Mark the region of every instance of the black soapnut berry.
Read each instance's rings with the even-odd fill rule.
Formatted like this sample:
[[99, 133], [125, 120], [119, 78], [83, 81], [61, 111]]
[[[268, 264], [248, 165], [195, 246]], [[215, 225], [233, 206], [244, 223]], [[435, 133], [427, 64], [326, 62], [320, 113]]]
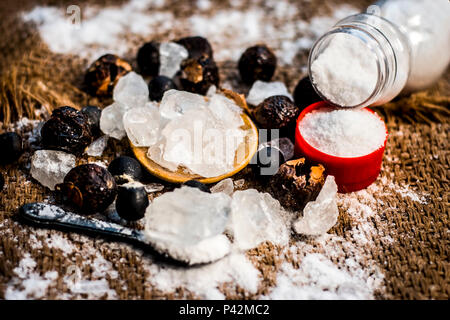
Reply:
[[0, 134], [0, 147], [1, 153], [0, 160], [0, 164], [10, 164], [14, 162], [19, 159], [23, 152], [23, 142], [21, 136], [14, 132], [8, 132], [6, 133]]
[[196, 58], [188, 58], [181, 63], [181, 69], [179, 75], [180, 84], [183, 90], [203, 95], [205, 95], [212, 84], [218, 87], [220, 81], [218, 68], [213, 58], [212, 58], [204, 54]]
[[275, 71], [277, 63], [277, 59], [274, 53], [265, 45], [261, 44], [249, 48], [242, 54], [239, 60], [238, 65], [239, 70], [241, 78], [243, 82], [250, 85], [257, 80], [266, 81], [266, 82], [270, 81]]
[[148, 197], [144, 187], [142, 186], [135, 185], [135, 183], [128, 183], [118, 187], [118, 192], [116, 200], [116, 209], [119, 216], [124, 219], [130, 221], [135, 221], [140, 219], [144, 217], [147, 206], [148, 208], [149, 202]]
[[160, 44], [155, 41], [151, 41], [146, 43], [138, 50], [137, 57], [137, 62], [139, 70], [143, 75], [148, 76], [156, 76], [159, 74], [160, 62], [159, 50]]
[[116, 158], [110, 163], [108, 167], [108, 171], [113, 175], [116, 180], [117, 184], [122, 184], [133, 181], [140, 181], [143, 176], [143, 171], [141, 166], [139, 162], [135, 159], [131, 157], [125, 156], [121, 156]]
[[175, 83], [169, 78], [165, 76], [157, 76], [150, 81], [148, 86], [149, 88], [149, 96], [150, 100], [160, 102], [165, 92], [171, 89], [177, 89], [177, 87]]
[[300, 110], [288, 97], [279, 95], [277, 96], [272, 96], [267, 98], [262, 102], [252, 111], [254, 119], [258, 123], [261, 128], [268, 129], [281, 129], [287, 127], [295, 122], [297, 118], [300, 113]]

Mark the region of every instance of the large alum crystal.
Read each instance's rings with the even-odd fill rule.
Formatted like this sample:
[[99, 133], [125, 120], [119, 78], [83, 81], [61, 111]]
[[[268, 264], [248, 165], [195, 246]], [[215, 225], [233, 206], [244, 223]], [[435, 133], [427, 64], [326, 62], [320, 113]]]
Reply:
[[134, 72], [129, 72], [128, 74], [120, 78], [113, 90], [113, 98], [115, 102], [119, 102], [125, 105], [128, 109], [131, 108], [144, 106], [145, 103], [149, 101], [149, 93], [148, 86], [144, 79], [139, 75]]
[[54, 190], [56, 184], [62, 183], [66, 174], [76, 165], [76, 158], [74, 155], [60, 151], [50, 150], [38, 150], [33, 155], [31, 159], [31, 176], [44, 186], [48, 187], [50, 190]]
[[211, 187], [210, 191], [213, 193], [217, 193], [221, 192], [226, 194], [230, 196], [232, 196], [232, 195], [234, 191], [234, 184], [232, 179], [231, 178], [227, 178], [227, 179], [222, 180], [215, 185], [216, 186]]
[[123, 138], [126, 134], [126, 132], [123, 123], [123, 117], [126, 112], [129, 108], [126, 105], [119, 102], [115, 102], [103, 109], [101, 114], [100, 121], [100, 128], [103, 133], [111, 137], [119, 140]]
[[267, 193], [261, 193], [254, 189], [250, 189], [242, 191], [236, 191], [233, 195], [231, 207], [231, 224], [229, 230], [234, 236], [234, 245], [241, 249], [245, 250], [253, 248], [265, 241], [270, 241], [275, 244], [287, 244], [289, 237], [289, 233], [286, 226], [284, 212], [278, 201], [274, 199]]
[[262, 102], [267, 98], [273, 96], [280, 95], [285, 96], [293, 100], [292, 95], [288, 91], [284, 83], [280, 82], [265, 82], [258, 80], [253, 84], [250, 90], [246, 99], [248, 104], [254, 105], [254, 106], [258, 105]]
[[158, 141], [160, 128], [160, 116], [158, 108], [154, 103], [149, 102], [142, 107], [132, 108], [126, 112], [123, 118], [123, 124], [128, 137], [133, 144], [134, 145], [140, 147], [148, 147], [154, 144]]
[[88, 156], [99, 157], [102, 155], [107, 145], [109, 137], [108, 135], [103, 135], [92, 142], [86, 150], [86, 152], [85, 152]]
[[222, 258], [230, 251], [230, 242], [223, 233], [228, 222], [231, 198], [223, 193], [212, 194], [204, 192], [198, 189], [185, 186], [166, 193], [155, 199], [146, 210], [145, 218], [146, 222], [145, 229], [146, 238], [156, 250], [169, 254], [172, 258], [192, 264], [210, 262]]
[[337, 205], [337, 186], [333, 176], [327, 176], [326, 180], [316, 200], [307, 203], [303, 211], [303, 216], [296, 221], [293, 226], [295, 231], [300, 234], [317, 236], [324, 234], [330, 230], [336, 223], [338, 218], [339, 212]]
[[187, 58], [189, 54], [186, 48], [179, 44], [172, 42], [165, 42], [160, 44], [159, 53], [160, 61], [160, 65], [159, 74], [170, 78], [174, 77], [180, 68], [181, 62]]
[[167, 119], [173, 119], [181, 116], [190, 110], [202, 107], [207, 105], [207, 102], [203, 96], [196, 94], [172, 89], [165, 92], [161, 101], [160, 106], [160, 112], [161, 116]]

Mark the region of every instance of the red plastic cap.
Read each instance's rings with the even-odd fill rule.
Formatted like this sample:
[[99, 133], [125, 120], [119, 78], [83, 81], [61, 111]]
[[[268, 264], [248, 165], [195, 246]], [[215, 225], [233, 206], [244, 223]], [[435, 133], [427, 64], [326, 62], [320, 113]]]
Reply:
[[[304, 109], [298, 117], [295, 135], [295, 152], [298, 157], [303, 156], [314, 162], [322, 163], [326, 169], [326, 173], [335, 177], [339, 192], [344, 193], [356, 191], [366, 188], [376, 180], [381, 170], [382, 161], [388, 134], [386, 127], [386, 139], [381, 147], [369, 154], [358, 157], [340, 157], [327, 154], [318, 150], [307, 143], [300, 133], [299, 124], [305, 115], [313, 110], [330, 106], [327, 102], [322, 101], [313, 104]], [[374, 114], [384, 122], [375, 112], [367, 108], [363, 109]]]

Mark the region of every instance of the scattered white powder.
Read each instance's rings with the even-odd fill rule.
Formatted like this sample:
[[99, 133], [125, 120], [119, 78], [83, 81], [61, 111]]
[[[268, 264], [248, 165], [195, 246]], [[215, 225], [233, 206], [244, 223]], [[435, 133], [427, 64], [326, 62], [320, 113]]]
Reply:
[[147, 280], [158, 289], [168, 293], [173, 292], [179, 287], [183, 287], [199, 297], [201, 299], [225, 299], [224, 295], [219, 289], [219, 285], [230, 282], [251, 293], [255, 293], [258, 288], [260, 280], [260, 273], [245, 256], [244, 254], [232, 254], [212, 264], [187, 268], [154, 263], [147, 268], [150, 274]]
[[386, 137], [386, 129], [382, 120], [377, 116], [365, 109], [340, 109], [322, 108], [313, 111], [305, 115], [299, 125], [300, 131], [306, 142], [315, 148], [327, 154], [342, 157], [356, 157], [366, 155], [382, 147]]
[[57, 233], [52, 233], [50, 237], [47, 239], [46, 243], [49, 248], [54, 248], [59, 249], [65, 253], [67, 255], [73, 253], [76, 249], [74, 245], [67, 239], [65, 238], [61, 235]]
[[313, 62], [311, 66], [312, 80], [316, 85], [320, 92], [330, 101], [340, 106], [348, 107], [358, 105], [362, 103], [370, 97], [374, 90], [378, 79], [377, 59], [375, 55], [367, 45], [360, 39], [355, 36], [347, 34], [340, 33], [333, 36], [329, 43]]
[[[187, 17], [175, 17], [173, 13], [163, 8], [165, 0], [132, 0], [122, 5], [103, 8], [90, 5], [83, 9], [81, 23], [75, 26], [70, 16], [66, 14], [66, 8], [38, 6], [22, 15], [24, 21], [36, 23], [41, 37], [53, 52], [78, 55], [89, 60], [93, 60], [106, 53], [113, 53], [121, 55], [137, 51], [137, 45], [143, 42], [135, 39], [147, 39], [152, 36], [164, 35], [176, 33], [206, 36], [214, 48], [214, 56], [217, 61], [232, 60], [236, 61], [246, 48], [259, 42], [265, 42], [275, 50], [281, 64], [290, 64], [300, 50], [309, 49], [316, 39], [342, 18], [358, 12], [357, 8], [347, 5], [337, 6], [331, 16], [314, 17], [308, 22], [302, 21], [296, 16], [298, 9], [295, 4], [273, 0], [266, 1], [262, 4], [256, 2], [248, 7], [237, 9], [224, 9], [216, 11], [211, 15], [206, 12], [211, 6], [210, 0], [197, 0], [198, 13]], [[229, 3], [233, 8], [242, 4], [240, 0]]]

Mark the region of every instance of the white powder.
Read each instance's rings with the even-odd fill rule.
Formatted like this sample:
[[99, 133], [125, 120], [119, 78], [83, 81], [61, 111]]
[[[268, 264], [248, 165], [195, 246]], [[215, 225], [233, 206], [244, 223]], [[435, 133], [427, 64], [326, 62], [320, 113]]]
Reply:
[[313, 111], [305, 115], [299, 125], [300, 131], [306, 142], [315, 148], [327, 154], [342, 157], [356, 157], [368, 154], [383, 146], [386, 136], [386, 130], [383, 121], [377, 116], [365, 109], [340, 109], [322, 108]]
[[355, 36], [340, 33], [333, 36], [326, 48], [321, 52], [311, 65], [312, 79], [321, 93], [330, 101], [338, 105], [346, 107], [355, 106], [360, 104], [367, 100], [374, 91], [378, 78], [378, 73], [376, 56], [364, 42]]

